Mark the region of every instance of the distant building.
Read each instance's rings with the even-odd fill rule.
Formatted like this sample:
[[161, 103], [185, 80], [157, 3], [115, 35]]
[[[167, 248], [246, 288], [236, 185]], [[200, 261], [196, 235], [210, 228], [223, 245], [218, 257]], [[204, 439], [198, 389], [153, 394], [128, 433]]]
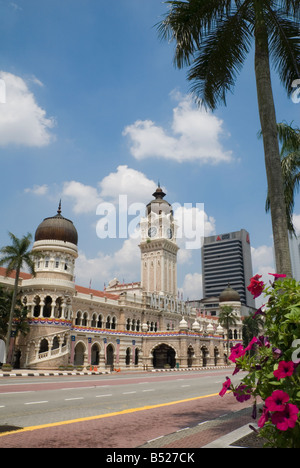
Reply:
[[241, 304], [248, 307], [255, 308], [255, 302], [251, 294], [247, 289], [253, 274], [250, 241], [249, 233], [243, 229], [242, 230], [203, 238], [204, 242], [202, 250], [202, 266], [203, 288], [203, 294], [204, 298], [219, 297], [223, 290], [229, 285], [239, 293]]
[[298, 281], [300, 281], [300, 236], [296, 236], [290, 235], [289, 237], [290, 255], [291, 255], [292, 271], [293, 277]]
[[[171, 205], [164, 199], [165, 193], [158, 187], [146, 209], [145, 217], [141, 218], [141, 241], [139, 246], [141, 255], [141, 281], [126, 284], [113, 278], [103, 292], [75, 284], [75, 266], [78, 253], [78, 233], [72, 221], [62, 216], [60, 204], [56, 215], [44, 219], [36, 229], [33, 251], [43, 254], [35, 260], [36, 277], [21, 271], [19, 283], [21, 301], [26, 309], [29, 328], [27, 335], [12, 335], [10, 345], [10, 356], [15, 366], [34, 369], [55, 369], [71, 365], [81, 368], [94, 366], [111, 369], [141, 369], [209, 366], [224, 365], [224, 338], [226, 334], [216, 317], [208, 314], [198, 316], [197, 310], [179, 299], [177, 292], [177, 253], [176, 228]], [[0, 268], [0, 285], [11, 290], [14, 285], [15, 272], [6, 277], [4, 268]], [[231, 334], [231, 347], [241, 341], [241, 321]], [[239, 301], [233, 304], [239, 314]]]

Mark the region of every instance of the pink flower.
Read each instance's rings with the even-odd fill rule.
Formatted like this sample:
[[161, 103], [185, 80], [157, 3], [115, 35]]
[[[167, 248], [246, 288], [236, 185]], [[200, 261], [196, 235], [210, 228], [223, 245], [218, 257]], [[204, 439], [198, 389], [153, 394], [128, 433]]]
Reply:
[[223, 383], [222, 389], [219, 394], [222, 398], [223, 397], [230, 387], [231, 386], [231, 382], [230, 378], [226, 377], [227, 380]]
[[259, 340], [255, 337], [253, 337], [251, 341], [248, 345], [244, 350], [245, 352], [251, 350], [255, 344], [259, 342]]
[[251, 388], [247, 387], [246, 385], [240, 384], [233, 393], [237, 400], [237, 401], [242, 402], [249, 400], [251, 397]]
[[243, 356], [245, 354], [245, 350], [244, 350], [242, 345], [240, 344], [238, 344], [233, 347], [232, 346], [230, 357], [229, 355], [229, 360], [235, 363], [238, 358]]
[[285, 361], [281, 361], [280, 360], [278, 369], [273, 372], [274, 376], [279, 380], [281, 379], [292, 375], [295, 367], [293, 362], [291, 361], [287, 362]]
[[280, 278], [284, 278], [287, 276], [284, 274], [279, 274], [267, 273], [270, 275], [274, 276], [275, 281]]
[[299, 410], [297, 406], [292, 404], [286, 404], [284, 410], [279, 412], [275, 412], [271, 417], [272, 422], [279, 430], [284, 431], [288, 430], [290, 428], [294, 428], [296, 424], [298, 417]]
[[271, 396], [266, 399], [265, 402], [266, 408], [270, 411], [274, 412], [275, 411], [284, 411], [285, 407], [285, 405], [289, 400], [289, 395], [285, 392], [281, 390], [277, 390], [273, 392]]
[[259, 420], [258, 421], [258, 427], [262, 428], [269, 419], [269, 412], [265, 406], [263, 409], [263, 410], [262, 414]]
[[260, 296], [264, 288], [264, 284], [263, 281], [259, 281], [259, 279], [263, 276], [256, 274], [258, 275], [256, 275], [250, 279], [250, 284], [247, 288], [251, 293], [252, 294], [254, 299]]

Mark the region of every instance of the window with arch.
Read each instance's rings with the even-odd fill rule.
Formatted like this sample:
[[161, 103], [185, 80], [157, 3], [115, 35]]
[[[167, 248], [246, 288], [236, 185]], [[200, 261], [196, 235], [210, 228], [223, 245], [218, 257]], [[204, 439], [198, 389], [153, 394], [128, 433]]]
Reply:
[[103, 318], [101, 314], [100, 314], [98, 318], [97, 327], [98, 328], [102, 328], [103, 326]]
[[127, 347], [126, 352], [125, 362], [127, 366], [130, 365], [131, 350], [132, 349], [128, 348]]
[[82, 315], [81, 311], [78, 311], [76, 315], [75, 325], [81, 325], [81, 315]]
[[106, 323], [106, 327], [104, 328], [109, 329], [111, 328], [111, 317], [109, 316], [107, 316]]
[[126, 322], [126, 330], [129, 331], [130, 330], [131, 320], [128, 318]]
[[111, 329], [115, 330], [116, 328], [116, 318], [115, 315], [112, 319], [111, 325]]
[[97, 316], [95, 312], [92, 317], [91, 326], [91, 327], [96, 328], [97, 322]]
[[52, 302], [52, 298], [49, 296], [48, 296], [44, 299], [43, 316], [45, 318], [50, 318], [51, 316]]
[[86, 311], [83, 316], [82, 325], [83, 326], [87, 326], [88, 324], [88, 314]]

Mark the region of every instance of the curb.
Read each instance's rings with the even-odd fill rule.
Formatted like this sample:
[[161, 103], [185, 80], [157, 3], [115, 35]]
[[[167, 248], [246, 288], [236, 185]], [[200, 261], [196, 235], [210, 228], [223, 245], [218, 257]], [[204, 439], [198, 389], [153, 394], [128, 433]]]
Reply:
[[247, 424], [225, 435], [202, 447], [203, 448], [230, 448], [234, 449], [239, 448], [247, 448], [245, 447], [234, 446], [230, 444], [232, 444], [236, 442], [242, 438], [254, 432], [250, 429], [249, 424]]
[[199, 367], [189, 368], [191, 367], [186, 368], [182, 368], [162, 369], [152, 369], [151, 372], [170, 372], [191, 371], [216, 370], [225, 369], [229, 369], [235, 366], [229, 366], [231, 365], [227, 366], [215, 366]]
[[45, 376], [66, 376], [71, 375], [69, 376], [84, 375], [97, 375], [110, 374], [111, 372], [107, 371], [103, 371], [95, 372], [97, 371], [78, 372], [74, 371], [74, 372], [61, 371], [55, 372], [56, 371], [50, 372], [40, 371], [36, 372], [32, 371], [27, 371], [29, 372], [22, 372], [18, 373], [10, 372], [4, 373], [0, 373], [0, 378], [13, 377], [24, 377]]

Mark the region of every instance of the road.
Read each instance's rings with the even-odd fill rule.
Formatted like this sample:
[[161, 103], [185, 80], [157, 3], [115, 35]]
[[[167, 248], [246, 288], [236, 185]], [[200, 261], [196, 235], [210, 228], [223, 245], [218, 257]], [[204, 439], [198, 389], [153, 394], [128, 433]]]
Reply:
[[[0, 381], [0, 427], [6, 425], [24, 428], [24, 432], [0, 436], [0, 447], [25, 445], [26, 434], [30, 433], [30, 446], [52, 446], [65, 447], [78, 445], [90, 447], [137, 447], [151, 439], [198, 424], [212, 418], [219, 417], [235, 407], [236, 403], [232, 396], [226, 396], [225, 400], [217, 396], [228, 372], [224, 370], [211, 370], [174, 373], [115, 374], [94, 376], [24, 377]], [[52, 430], [56, 431], [55, 437], [49, 437]]]

